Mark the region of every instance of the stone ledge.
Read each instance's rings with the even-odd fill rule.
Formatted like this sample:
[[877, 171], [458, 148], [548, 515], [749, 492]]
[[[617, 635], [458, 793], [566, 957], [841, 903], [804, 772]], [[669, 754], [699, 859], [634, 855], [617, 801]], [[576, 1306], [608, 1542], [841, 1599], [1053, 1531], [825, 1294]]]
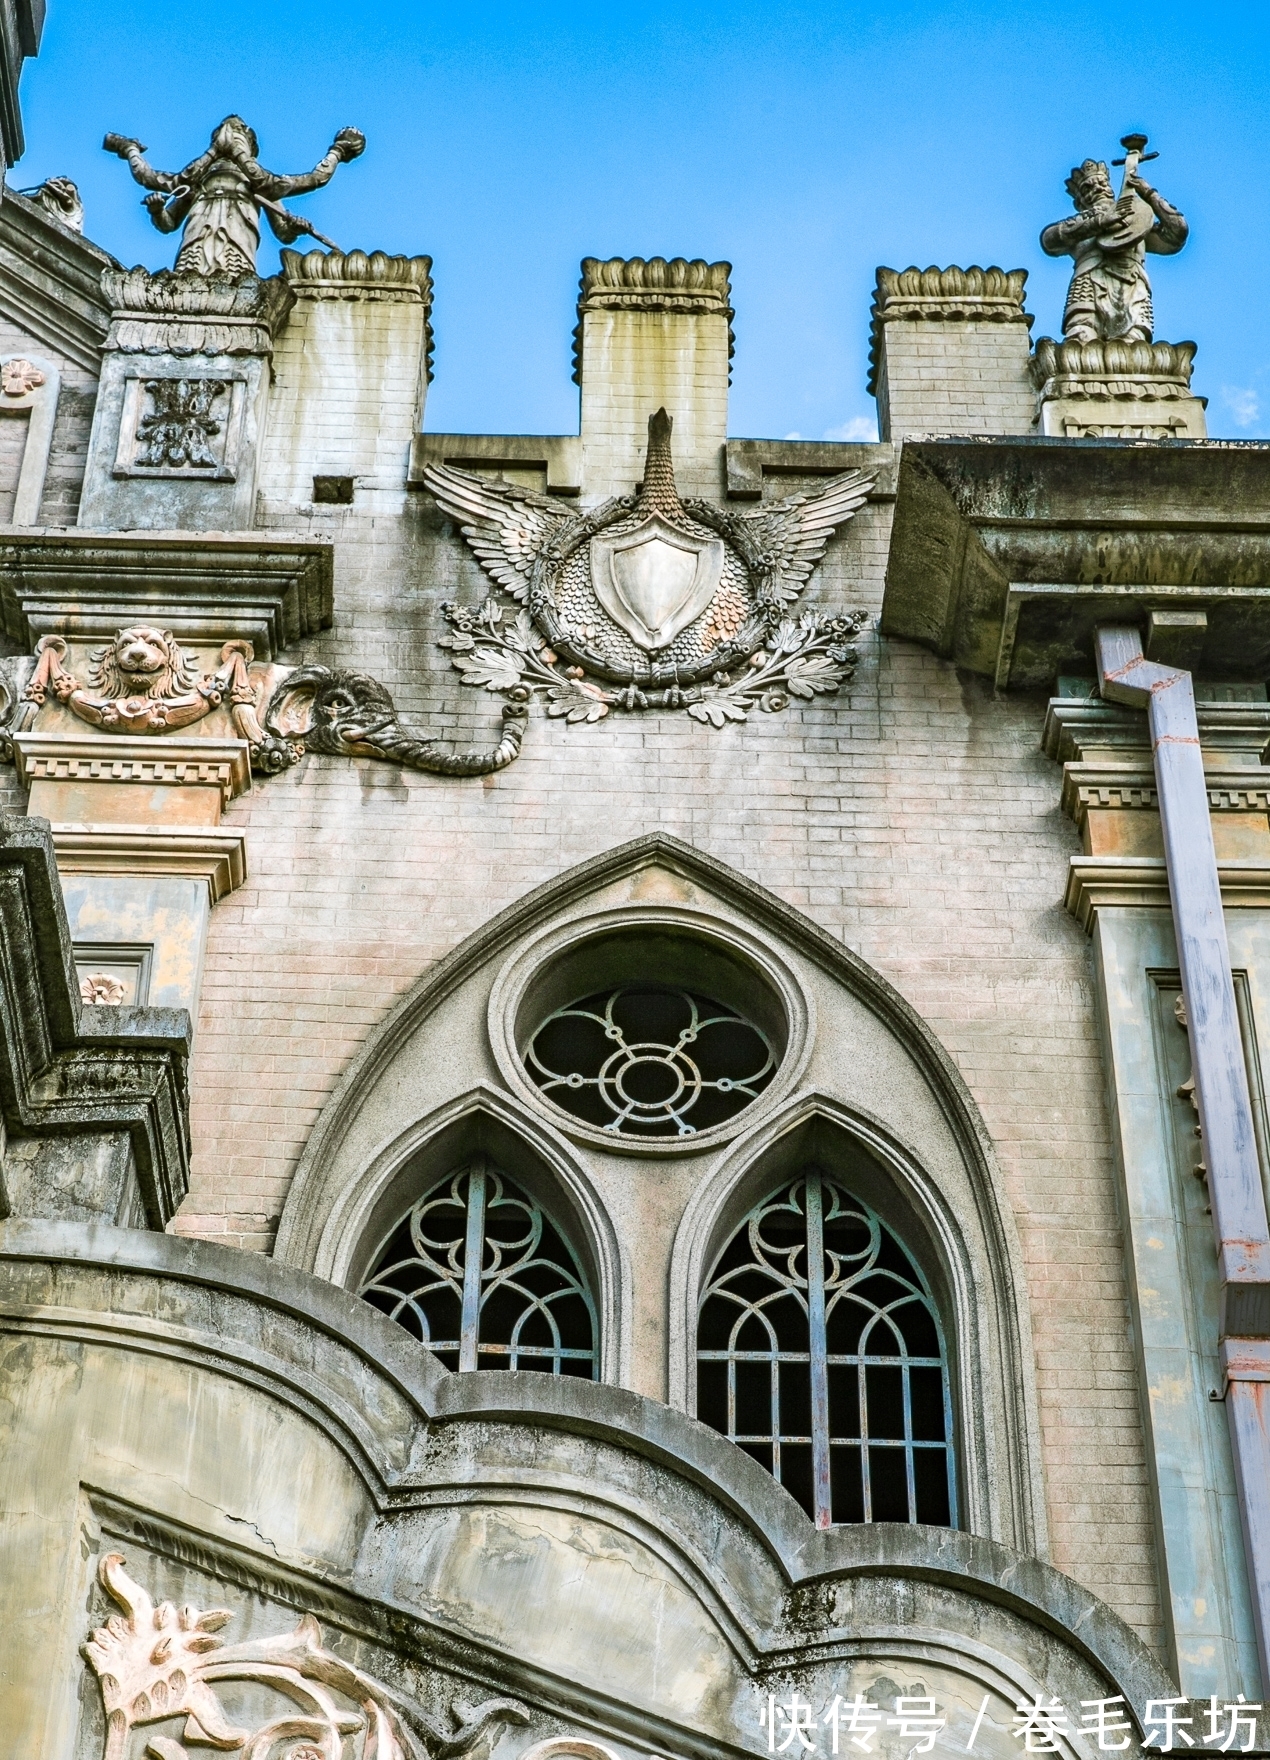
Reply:
[[119, 533], [76, 528], [34, 528], [0, 533], [0, 623], [6, 636], [27, 649], [44, 633], [105, 639], [130, 622], [156, 623], [189, 640], [223, 641], [228, 634], [253, 642], [257, 660], [266, 661], [305, 636], [330, 627], [333, 620], [334, 549], [330, 538], [256, 532], [169, 532]]
[[[1091, 932], [1098, 909], [1106, 908], [1172, 908], [1164, 857], [1123, 856], [1073, 856], [1071, 861], [1063, 904], [1087, 932]], [[1270, 909], [1270, 865], [1253, 861], [1226, 861], [1217, 863], [1224, 908]]]
[[53, 823], [51, 832], [61, 874], [109, 875], [195, 878], [205, 880], [212, 905], [242, 885], [247, 877], [246, 831], [238, 827], [218, 827], [183, 829], [139, 824]]
[[[1062, 787], [1062, 808], [1081, 827], [1090, 808], [1155, 810], [1157, 806], [1156, 777], [1150, 764], [1143, 766], [1068, 762], [1064, 767]], [[1259, 775], [1247, 767], [1223, 768], [1206, 768], [1209, 804], [1212, 811], [1267, 814], [1270, 810], [1270, 768]]]
[[33, 782], [94, 781], [162, 786], [218, 787], [223, 806], [252, 786], [248, 742], [168, 736], [17, 734], [13, 740], [18, 778], [28, 788]]

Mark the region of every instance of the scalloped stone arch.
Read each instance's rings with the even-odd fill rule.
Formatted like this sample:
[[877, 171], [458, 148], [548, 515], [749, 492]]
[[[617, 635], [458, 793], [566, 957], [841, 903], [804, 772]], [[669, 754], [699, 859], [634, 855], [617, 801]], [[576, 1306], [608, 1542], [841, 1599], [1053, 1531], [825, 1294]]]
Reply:
[[819, 1092], [801, 1092], [735, 1144], [685, 1208], [670, 1265], [669, 1402], [690, 1415], [695, 1411], [696, 1319], [698, 1302], [716, 1256], [751, 1209], [812, 1161], [879, 1212], [915, 1255], [931, 1282], [944, 1319], [953, 1382], [961, 1511], [958, 1525], [1030, 1551], [1038, 1549], [1038, 1513], [1044, 1506], [1033, 1447], [1035, 1399], [1031, 1359], [1008, 1345], [1019, 1329], [1009, 1236], [989, 1185], [969, 1179], [958, 1203], [931, 1177], [917, 1152], [878, 1117]]

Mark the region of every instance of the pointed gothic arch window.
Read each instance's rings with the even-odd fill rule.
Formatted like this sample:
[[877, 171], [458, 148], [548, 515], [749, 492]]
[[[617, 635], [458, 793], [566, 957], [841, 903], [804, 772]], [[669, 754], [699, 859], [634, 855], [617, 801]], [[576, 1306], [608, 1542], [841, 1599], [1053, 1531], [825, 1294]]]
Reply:
[[698, 1325], [698, 1416], [756, 1458], [800, 1502], [819, 1527], [866, 1520], [956, 1525], [956, 1484], [948, 1358], [939, 1315], [927, 1281], [898, 1238], [868, 1205], [848, 1193], [817, 1168], [810, 1167], [751, 1211], [721, 1251], [702, 1297]]
[[596, 1321], [593, 1298], [573, 1250], [539, 1204], [488, 1159], [480, 1155], [429, 1189], [391, 1229], [358, 1293], [425, 1344], [451, 1370], [493, 1369], [530, 1370], [594, 1379], [596, 1371]]

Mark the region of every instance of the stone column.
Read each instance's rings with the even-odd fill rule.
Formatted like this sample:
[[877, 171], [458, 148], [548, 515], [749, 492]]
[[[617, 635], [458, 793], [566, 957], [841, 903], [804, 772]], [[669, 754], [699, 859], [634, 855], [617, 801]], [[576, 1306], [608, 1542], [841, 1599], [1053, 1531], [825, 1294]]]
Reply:
[[285, 281], [296, 305], [274, 356], [275, 387], [260, 474], [260, 494], [271, 519], [315, 502], [357, 504], [370, 495], [404, 497], [412, 441], [421, 427], [431, 361], [431, 258], [350, 252], [281, 252]]
[[1024, 435], [1034, 431], [1035, 400], [1028, 369], [1030, 317], [1023, 308], [1026, 271], [956, 267], [919, 269], [878, 269], [872, 312], [869, 390], [877, 399], [880, 438], [885, 441], [913, 435]]
[[723, 494], [731, 349], [730, 264], [681, 259], [587, 259], [583, 261], [575, 345], [575, 379], [580, 385], [584, 496], [591, 501], [635, 492], [642, 474], [650, 416], [663, 406], [673, 419], [675, 472], [682, 494], [717, 499]]

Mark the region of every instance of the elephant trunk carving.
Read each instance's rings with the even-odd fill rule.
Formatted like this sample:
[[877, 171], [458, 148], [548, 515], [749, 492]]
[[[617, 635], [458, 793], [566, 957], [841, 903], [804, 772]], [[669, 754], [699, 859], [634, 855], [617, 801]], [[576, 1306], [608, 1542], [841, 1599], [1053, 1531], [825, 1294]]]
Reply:
[[[453, 751], [437, 740], [420, 737], [402, 725], [388, 690], [368, 673], [309, 665], [293, 670], [275, 689], [264, 715], [265, 727], [271, 734], [319, 754], [373, 757], [421, 771], [454, 776], [484, 775], [504, 768], [518, 757], [527, 721], [527, 706], [512, 702], [503, 707], [503, 736], [494, 748]], [[289, 724], [279, 722], [285, 711]]]

